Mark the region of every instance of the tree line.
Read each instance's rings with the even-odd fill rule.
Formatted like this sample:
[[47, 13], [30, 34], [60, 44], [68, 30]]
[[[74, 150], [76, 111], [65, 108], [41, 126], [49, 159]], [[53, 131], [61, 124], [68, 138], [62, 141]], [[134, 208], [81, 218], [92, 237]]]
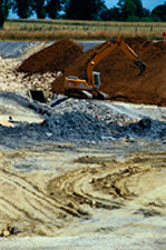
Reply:
[[10, 11], [17, 14], [19, 18], [23, 18], [27, 19], [36, 14], [37, 18], [40, 19], [50, 18], [51, 19], [61, 19], [84, 20], [90, 20], [113, 21], [133, 21], [140, 22], [138, 21], [149, 22], [157, 21], [160, 22], [166, 22], [166, 1], [163, 5], [159, 5], [151, 11], [143, 7], [141, 0], [119, 0], [117, 6], [112, 8], [108, 8], [105, 3], [105, 0], [34, 0], [0, 0], [0, 28], [2, 28], [4, 21], [8, 18]]

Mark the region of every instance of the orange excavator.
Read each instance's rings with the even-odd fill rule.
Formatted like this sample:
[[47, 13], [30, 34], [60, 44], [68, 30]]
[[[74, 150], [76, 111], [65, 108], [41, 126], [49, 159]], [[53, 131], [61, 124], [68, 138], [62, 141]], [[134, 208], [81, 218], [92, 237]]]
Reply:
[[102, 44], [102, 46], [97, 47], [95, 52], [91, 59], [88, 63], [86, 68], [86, 72], [84, 73], [83, 77], [79, 78], [76, 76], [69, 76], [65, 78], [64, 87], [64, 92], [66, 96], [70, 97], [94, 99], [108, 99], [108, 98], [107, 94], [101, 91], [100, 90], [100, 84], [101, 86], [100, 77], [100, 72], [97, 72], [93, 70], [96, 65], [103, 59], [111, 53], [115, 48], [120, 47], [120, 48], [136, 65], [139, 69], [140, 70], [139, 75], [140, 75], [144, 72], [146, 68], [146, 64], [142, 61], [137, 58], [139, 58], [137, 54], [133, 51], [134, 50], [128, 46], [124, 41], [119, 38], [121, 37], [116, 37]]

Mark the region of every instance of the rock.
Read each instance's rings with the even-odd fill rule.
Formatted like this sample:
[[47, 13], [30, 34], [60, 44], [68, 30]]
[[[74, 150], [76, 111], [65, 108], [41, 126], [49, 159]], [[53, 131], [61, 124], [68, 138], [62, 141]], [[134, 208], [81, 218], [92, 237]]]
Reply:
[[0, 233], [1, 237], [6, 237], [10, 236], [10, 232], [6, 229], [7, 230], [2, 230], [1, 235]]

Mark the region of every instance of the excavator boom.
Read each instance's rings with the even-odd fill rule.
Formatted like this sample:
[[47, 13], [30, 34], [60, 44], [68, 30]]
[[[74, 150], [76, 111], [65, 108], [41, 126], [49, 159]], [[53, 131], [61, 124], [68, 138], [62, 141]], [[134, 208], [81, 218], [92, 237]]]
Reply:
[[140, 75], [144, 72], [146, 68], [146, 64], [140, 60], [138, 60], [139, 57], [132, 48], [127, 45], [124, 41], [119, 38], [121, 37], [116, 37], [111, 40], [110, 40], [105, 43], [95, 51], [95, 55], [93, 57], [89, 62], [87, 66], [87, 74], [88, 82], [94, 86], [95, 88], [95, 83], [93, 74], [93, 70], [96, 65], [103, 59], [112, 52], [115, 48], [120, 47], [120, 48], [124, 53], [129, 58], [134, 62], [139, 69], [140, 71], [138, 75]]

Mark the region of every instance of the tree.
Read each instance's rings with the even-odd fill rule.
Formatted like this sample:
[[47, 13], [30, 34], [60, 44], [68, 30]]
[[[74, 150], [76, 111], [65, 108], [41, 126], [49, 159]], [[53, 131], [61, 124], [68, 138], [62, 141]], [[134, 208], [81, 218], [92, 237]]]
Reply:
[[150, 11], [148, 9], [144, 8], [142, 10], [142, 18], [149, 18], [150, 16]]
[[56, 19], [58, 17], [59, 13], [59, 12], [62, 8], [62, 5], [63, 1], [61, 0], [47, 0], [47, 10], [48, 16], [52, 19]]
[[0, 3], [0, 29], [2, 29], [3, 25], [9, 14], [9, 12], [12, 6], [12, 1], [10, 0], [1, 0]]
[[14, 0], [14, 4], [13, 9], [16, 14], [17, 12], [17, 15], [21, 18], [29, 18], [33, 13], [33, 0]]
[[135, 14], [135, 16], [139, 17], [143, 17], [143, 8], [141, 0], [133, 0], [134, 3], [136, 7]]
[[115, 7], [112, 8], [103, 10], [103, 12], [101, 14], [101, 19], [105, 21], [119, 21], [120, 17], [120, 12], [119, 8]]
[[162, 5], [160, 5], [158, 6], [153, 9], [151, 15], [154, 19], [155, 20], [157, 21], [157, 18], [159, 22], [160, 21], [166, 22], [166, 3]]
[[69, 19], [82, 20], [96, 20], [100, 19], [100, 16], [102, 12], [105, 8], [104, 0], [69, 0], [65, 1], [65, 9], [64, 7], [65, 13], [65, 17]]
[[135, 16], [136, 16], [140, 18], [149, 17], [150, 15], [150, 11], [148, 9], [144, 8], [143, 9], [142, 1], [140, 0], [133, 0], [134, 4], [135, 2], [136, 7]]
[[46, 1], [44, 0], [35, 0], [32, 5], [33, 6], [33, 10], [34, 10], [36, 14], [39, 19], [44, 19], [46, 16]]
[[137, 9], [136, 5], [134, 1], [135, 0], [119, 0], [118, 5], [120, 9], [120, 20], [123, 21], [127, 21], [127, 20], [131, 15], [132, 17], [135, 16], [135, 13]]
[[139, 21], [143, 18], [145, 17], [149, 17], [150, 15], [150, 14], [149, 10], [145, 9], [142, 5], [142, 1], [140, 0], [119, 0], [118, 4], [120, 9], [120, 14], [122, 22], [123, 21]]

